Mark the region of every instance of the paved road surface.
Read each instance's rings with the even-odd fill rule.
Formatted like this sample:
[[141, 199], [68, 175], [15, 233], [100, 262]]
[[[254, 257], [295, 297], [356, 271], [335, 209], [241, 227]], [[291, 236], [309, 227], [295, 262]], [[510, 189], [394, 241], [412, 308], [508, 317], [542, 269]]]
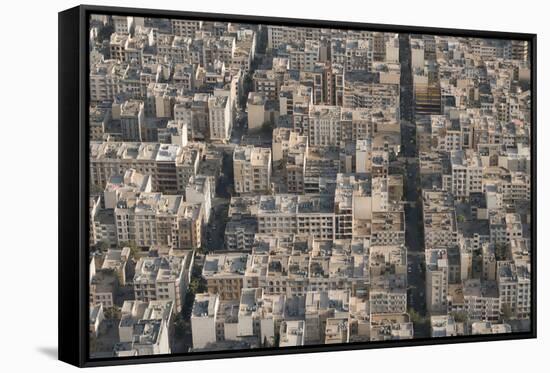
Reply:
[[[422, 214], [420, 199], [420, 193], [419, 166], [416, 160], [418, 156], [416, 144], [416, 128], [414, 122], [413, 91], [410, 58], [409, 35], [400, 35], [401, 88], [400, 93], [400, 109], [401, 117], [402, 151], [403, 161], [406, 157], [405, 168], [405, 198], [407, 202], [405, 206], [406, 232], [406, 243], [408, 251], [407, 261], [408, 265], [408, 306], [413, 309], [422, 316], [426, 316], [425, 295], [425, 265]], [[428, 337], [429, 329], [425, 326], [415, 325], [415, 337]]]

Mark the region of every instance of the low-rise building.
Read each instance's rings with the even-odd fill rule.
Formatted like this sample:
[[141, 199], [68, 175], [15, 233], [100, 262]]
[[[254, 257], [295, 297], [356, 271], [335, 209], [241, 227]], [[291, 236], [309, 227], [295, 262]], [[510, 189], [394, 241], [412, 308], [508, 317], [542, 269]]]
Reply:
[[191, 257], [191, 253], [183, 257], [175, 256], [151, 257], [140, 258], [136, 265], [134, 279], [133, 278], [135, 299], [146, 302], [159, 300], [160, 301], [172, 300], [175, 312], [180, 312], [182, 308], [189, 281], [188, 274]]
[[218, 341], [217, 322], [219, 307], [219, 297], [217, 294], [204, 293], [200, 294], [196, 294], [191, 314], [191, 326], [193, 347], [194, 349], [203, 348]]
[[438, 315], [436, 316], [431, 316], [430, 320], [431, 330], [431, 336], [434, 338], [454, 336], [459, 335], [459, 327], [453, 316], [449, 315]]
[[[124, 344], [128, 344], [132, 348], [138, 350], [138, 356], [142, 354], [139, 350], [143, 350], [150, 349], [159, 351], [158, 353], [166, 353], [160, 351], [169, 349], [169, 339], [173, 328], [174, 308], [174, 302], [170, 300], [145, 302], [137, 300], [125, 301], [121, 309], [121, 319], [118, 326], [119, 341], [122, 345], [118, 347], [120, 352]], [[147, 335], [147, 328], [151, 331], [158, 332], [159, 335], [154, 338], [154, 335]], [[146, 321], [160, 321], [157, 331], [157, 322], [147, 325]], [[151, 339], [142, 337], [152, 337]], [[139, 346], [142, 344], [147, 346]]]
[[120, 284], [123, 286], [126, 285], [126, 274], [128, 261], [130, 257], [130, 247], [125, 247], [121, 249], [109, 249], [105, 255], [101, 268], [103, 270], [111, 270], [116, 272], [118, 276]]
[[89, 282], [89, 294], [90, 298], [89, 301], [91, 306], [101, 304], [104, 310], [115, 306], [116, 296], [120, 286], [119, 277], [116, 271], [112, 269], [96, 269], [95, 258], [92, 258], [90, 264], [90, 269], [89, 273], [90, 277]]
[[505, 323], [501, 324], [492, 324], [488, 322], [474, 322], [471, 327], [472, 335], [487, 334], [500, 334], [511, 333], [512, 329], [510, 325]]
[[373, 341], [397, 340], [408, 339], [412, 339], [414, 335], [413, 323], [411, 322], [408, 314], [374, 314], [371, 315], [370, 334], [370, 340]]
[[185, 189], [185, 201], [192, 204], [202, 204], [202, 216], [204, 224], [208, 223], [210, 219], [212, 207], [212, 201], [215, 185], [211, 185], [211, 178], [204, 175], [197, 175], [191, 177]]
[[303, 320], [290, 320], [281, 322], [280, 331], [279, 347], [290, 347], [301, 346], [305, 344], [305, 324]]
[[240, 299], [244, 276], [246, 270], [247, 258], [247, 254], [237, 253], [233, 254], [215, 254], [207, 255], [205, 259], [202, 274], [207, 283], [208, 293], [219, 295], [221, 301], [232, 300], [236, 300]]
[[117, 204], [114, 210], [118, 237], [118, 242], [133, 242], [140, 247], [147, 247], [156, 245], [177, 246], [177, 231], [178, 223], [182, 214], [183, 197], [178, 195], [164, 195], [160, 193], [127, 193], [119, 198]]
[[397, 212], [372, 212], [371, 239], [371, 245], [405, 245], [405, 221], [404, 212], [401, 211]]
[[102, 303], [99, 303], [89, 307], [89, 331], [90, 335], [96, 338], [99, 336], [101, 326], [105, 318]]

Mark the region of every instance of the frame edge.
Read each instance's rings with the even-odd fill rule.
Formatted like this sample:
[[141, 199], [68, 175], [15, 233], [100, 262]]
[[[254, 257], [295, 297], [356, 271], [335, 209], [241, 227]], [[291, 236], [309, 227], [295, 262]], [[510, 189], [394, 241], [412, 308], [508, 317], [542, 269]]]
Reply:
[[[81, 98], [83, 72], [82, 67], [83, 60], [82, 53], [82, 7], [75, 7], [58, 13], [58, 170], [58, 318], [58, 359], [69, 364], [82, 367], [87, 359], [82, 341], [85, 337], [82, 319], [85, 315], [82, 274], [85, 261], [85, 252], [81, 250], [82, 237], [81, 230], [83, 224], [81, 210], [83, 204], [82, 183], [82, 167], [80, 163], [84, 149], [82, 145], [85, 133], [84, 124], [81, 120], [83, 102]], [[75, 313], [75, 305], [79, 306]]]

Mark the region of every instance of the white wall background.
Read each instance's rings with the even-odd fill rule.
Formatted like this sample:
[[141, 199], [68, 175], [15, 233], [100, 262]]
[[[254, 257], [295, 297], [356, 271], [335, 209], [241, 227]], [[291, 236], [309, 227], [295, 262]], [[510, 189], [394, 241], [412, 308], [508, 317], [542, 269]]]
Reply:
[[[57, 50], [57, 12], [79, 4], [75, 1], [37, 2], [12, 0], [3, 2], [0, 23], [1, 68], [0, 145], [1, 174], [0, 231], [0, 322], [1, 366], [3, 371], [68, 371], [74, 368], [57, 361]], [[548, 190], [550, 155], [548, 144], [550, 140], [548, 104], [550, 31], [547, 6], [541, 1], [500, 1], [458, 0], [453, 2], [416, 0], [368, 1], [339, 0], [330, 2], [286, 0], [244, 0], [172, 1], [115, 0], [111, 1], [89, 1], [94, 4], [150, 8], [380, 23], [538, 33], [538, 157], [539, 188], [538, 290], [539, 338], [534, 340], [448, 345], [375, 350], [221, 360], [155, 365], [154, 369], [169, 371], [221, 372], [234, 370], [271, 372], [292, 371], [421, 371], [425, 372], [514, 371], [542, 370], [548, 360], [549, 342], [549, 272], [545, 267], [550, 264], [547, 251], [550, 241], [545, 232], [550, 207]], [[148, 365], [108, 368], [112, 371], [144, 372], [154, 367]]]

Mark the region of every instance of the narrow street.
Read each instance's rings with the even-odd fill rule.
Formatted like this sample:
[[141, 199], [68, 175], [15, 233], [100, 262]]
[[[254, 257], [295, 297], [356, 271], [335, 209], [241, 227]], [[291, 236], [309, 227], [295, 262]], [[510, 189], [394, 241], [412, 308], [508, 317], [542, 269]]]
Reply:
[[212, 205], [211, 218], [205, 229], [203, 247], [202, 251], [206, 253], [225, 250], [224, 238], [225, 228], [228, 218], [228, 211], [231, 197], [234, 193], [233, 162], [232, 158], [235, 147], [240, 144], [243, 137], [247, 132], [248, 124], [248, 119], [246, 109], [246, 101], [249, 93], [252, 89], [252, 77], [255, 71], [261, 64], [265, 56], [267, 44], [267, 33], [265, 27], [259, 26], [257, 31], [258, 33], [258, 42], [256, 46], [255, 59], [251, 62], [251, 66], [244, 79], [243, 89], [234, 119], [229, 142], [225, 144], [218, 144], [214, 146], [223, 153], [223, 159], [221, 173], [216, 189], [215, 197], [212, 201]]
[[[408, 267], [408, 308], [413, 309], [422, 317], [426, 316], [425, 285], [425, 268], [424, 241], [422, 221], [422, 209], [420, 201], [420, 180], [417, 149], [416, 144], [416, 128], [414, 124], [413, 89], [411, 66], [411, 53], [408, 35], [400, 35], [400, 49], [399, 54], [401, 66], [400, 89], [400, 99], [402, 155], [405, 160], [404, 193], [406, 202], [405, 207], [405, 213], [406, 227], [405, 236], [408, 253], [407, 257]], [[415, 337], [429, 337], [429, 329], [427, 324], [415, 325]]]

